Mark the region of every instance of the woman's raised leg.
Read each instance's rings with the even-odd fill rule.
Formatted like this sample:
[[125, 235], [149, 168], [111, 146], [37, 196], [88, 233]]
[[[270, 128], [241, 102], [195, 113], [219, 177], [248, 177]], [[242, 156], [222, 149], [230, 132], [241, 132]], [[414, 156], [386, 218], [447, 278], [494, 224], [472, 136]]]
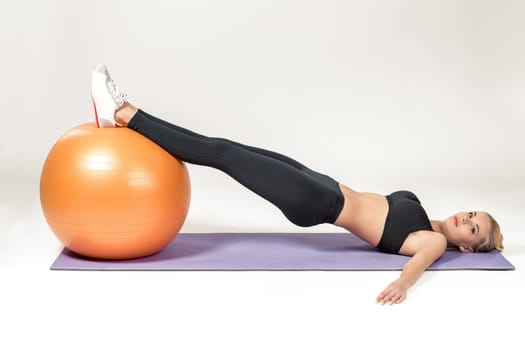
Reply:
[[[250, 151], [282, 161], [300, 170], [308, 169], [306, 166], [291, 158], [282, 154], [265, 149], [260, 148], [243, 144], [229, 140], [230, 142], [234, 143], [238, 146]], [[139, 109], [127, 102], [122, 108], [117, 111], [115, 118], [119, 124], [126, 126], [133, 116], [137, 113]], [[147, 118], [172, 128], [174, 128], [181, 132], [196, 137], [201, 138], [204, 136], [187, 129], [168, 122], [159, 118], [153, 116], [143, 111], [142, 110], [142, 115]]]
[[116, 112], [115, 118], [118, 123], [134, 130], [156, 143], [175, 157], [189, 163], [211, 167], [221, 170], [249, 189], [277, 206], [290, 221], [300, 226], [310, 226], [322, 223], [334, 223], [344, 203], [344, 199], [336, 181], [327, 176], [315, 172], [290, 158], [280, 154], [262, 149], [240, 144], [224, 138], [208, 137], [183, 128], [154, 117], [127, 103]]

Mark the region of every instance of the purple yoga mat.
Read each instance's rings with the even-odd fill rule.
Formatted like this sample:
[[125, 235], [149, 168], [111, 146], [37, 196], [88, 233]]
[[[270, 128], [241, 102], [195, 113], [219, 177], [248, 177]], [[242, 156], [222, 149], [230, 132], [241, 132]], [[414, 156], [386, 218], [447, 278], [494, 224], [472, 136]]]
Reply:
[[[78, 255], [65, 248], [51, 266], [51, 270], [401, 270], [408, 257], [382, 253], [351, 234], [343, 233], [218, 233], [187, 234], [181, 233], [167, 247], [157, 254], [145, 258], [115, 261], [90, 259]], [[514, 266], [498, 252], [464, 254], [456, 250], [447, 250], [444, 255], [428, 269], [433, 270], [481, 269], [486, 270], [513, 270]]]

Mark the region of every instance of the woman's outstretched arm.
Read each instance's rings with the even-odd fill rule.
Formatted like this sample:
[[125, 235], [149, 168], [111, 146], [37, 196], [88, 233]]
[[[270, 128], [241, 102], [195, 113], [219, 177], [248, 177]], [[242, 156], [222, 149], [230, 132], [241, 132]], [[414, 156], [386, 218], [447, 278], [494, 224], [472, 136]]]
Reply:
[[408, 290], [417, 280], [427, 268], [445, 252], [447, 245], [447, 240], [442, 234], [431, 231], [420, 231], [418, 237], [417, 245], [414, 251], [412, 258], [405, 263], [400, 277], [393, 282], [377, 297], [376, 302], [383, 304], [387, 303], [392, 304], [401, 302], [405, 299]]

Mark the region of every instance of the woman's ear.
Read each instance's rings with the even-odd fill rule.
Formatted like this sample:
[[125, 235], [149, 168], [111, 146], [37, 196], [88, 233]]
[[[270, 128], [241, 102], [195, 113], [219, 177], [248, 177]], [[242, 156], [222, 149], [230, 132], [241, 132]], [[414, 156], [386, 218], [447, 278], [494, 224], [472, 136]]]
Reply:
[[459, 246], [460, 251], [463, 253], [472, 253], [474, 251], [472, 247], [463, 246]]

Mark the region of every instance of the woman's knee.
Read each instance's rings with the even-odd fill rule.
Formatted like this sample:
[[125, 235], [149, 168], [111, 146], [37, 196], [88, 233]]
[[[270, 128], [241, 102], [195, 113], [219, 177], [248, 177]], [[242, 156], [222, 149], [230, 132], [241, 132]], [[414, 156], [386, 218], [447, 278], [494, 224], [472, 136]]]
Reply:
[[214, 160], [218, 161], [226, 159], [231, 159], [233, 154], [232, 146], [226, 139], [220, 138], [209, 138], [207, 144], [208, 150], [208, 154], [210, 154], [212, 158], [211, 160], [214, 161]]
[[209, 140], [209, 144], [211, 149], [216, 156], [229, 156], [233, 153], [235, 152], [236, 146], [230, 141], [224, 138], [210, 138]]

